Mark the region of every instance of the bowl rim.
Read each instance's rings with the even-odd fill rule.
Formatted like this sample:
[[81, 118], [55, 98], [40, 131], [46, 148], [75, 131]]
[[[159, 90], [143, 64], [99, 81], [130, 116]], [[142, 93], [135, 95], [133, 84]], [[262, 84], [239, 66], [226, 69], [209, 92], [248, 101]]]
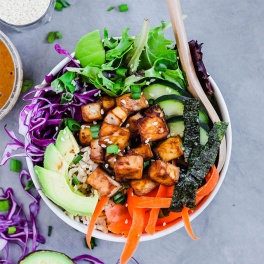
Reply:
[[23, 68], [21, 59], [17, 49], [16, 48], [10, 39], [0, 30], [0, 41], [2, 41], [9, 51], [11, 55], [13, 61], [14, 67], [14, 82], [13, 87], [8, 99], [0, 110], [0, 120], [2, 119], [9, 113], [16, 103], [19, 97], [22, 88], [23, 78]]
[[[204, 198], [197, 208], [190, 214], [190, 221], [194, 220], [199, 214], [203, 212], [213, 199], [220, 188], [224, 180], [229, 164], [231, 156], [232, 140], [232, 134], [231, 123], [229, 113], [224, 99], [217, 85], [211, 76], [209, 78], [215, 92], [215, 97], [219, 107], [219, 111], [223, 121], [229, 122], [226, 134], [227, 154], [225, 163], [220, 173], [220, 177], [216, 187], [208, 196]], [[63, 210], [46, 197], [42, 191], [41, 192], [41, 187], [34, 172], [32, 160], [27, 156], [26, 160], [29, 171], [35, 186], [37, 189], [41, 197], [49, 208], [62, 220], [73, 228], [85, 234], [87, 230], [87, 225], [78, 222], [66, 215]], [[174, 225], [164, 230], [155, 232], [152, 236], [144, 233], [140, 238], [140, 242], [145, 241], [151, 240], [162, 237], [176, 231], [184, 226], [183, 221], [181, 220]], [[92, 236], [104, 240], [114, 242], [125, 242], [127, 239], [119, 235], [107, 233], [107, 234], [97, 230], [93, 230]], [[52, 69], [48, 75], [52, 74], [54, 75], [58, 73], [64, 65], [71, 60], [67, 57], [61, 61]], [[44, 79], [40, 85], [47, 84]], [[71, 53], [72, 57], [74, 57], [74, 53]]]

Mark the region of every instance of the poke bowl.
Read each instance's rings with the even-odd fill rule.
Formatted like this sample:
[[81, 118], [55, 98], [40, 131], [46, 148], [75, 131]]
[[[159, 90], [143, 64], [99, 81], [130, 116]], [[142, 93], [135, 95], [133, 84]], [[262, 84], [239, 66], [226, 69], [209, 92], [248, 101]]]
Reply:
[[[78, 144], [79, 150], [73, 154], [67, 168], [68, 173], [86, 154], [82, 152], [80, 158], [80, 149], [84, 149], [91, 146], [91, 141], [86, 145], [81, 145], [81, 136], [82, 130], [100, 125], [96, 138], [92, 136], [92, 140], [97, 140], [103, 149], [105, 156], [108, 147], [114, 145], [111, 140], [101, 141], [100, 130], [105, 123], [113, 126], [108, 129], [115, 129], [112, 124], [107, 123], [107, 116], [114, 113], [112, 111], [116, 107], [120, 107], [120, 101], [125, 109], [127, 105], [133, 99], [132, 107], [137, 106], [137, 101], [143, 99], [147, 105], [136, 110], [128, 111], [126, 116], [119, 125], [114, 124], [129, 131], [128, 118], [139, 113], [143, 115], [139, 118], [145, 121], [149, 118], [146, 112], [152, 110], [151, 114], [157, 110], [162, 112], [158, 116], [159, 119], [152, 119], [152, 125], [154, 126], [162, 119], [167, 127], [167, 133], [160, 138], [152, 141], [146, 134], [150, 133], [149, 129], [137, 132], [135, 138], [130, 139], [137, 144], [151, 144], [152, 156], [144, 160], [139, 153], [131, 153], [131, 149], [135, 148], [134, 145], [127, 145], [123, 148], [117, 144], [118, 148], [117, 153], [113, 152], [109, 152], [110, 155], [114, 154], [119, 156], [114, 159], [112, 171], [109, 167], [111, 162], [101, 161], [94, 167], [92, 163], [84, 182], [86, 188], [95, 189], [93, 181], [86, 180], [99, 168], [108, 175], [112, 179], [107, 178], [112, 184], [112, 180], [117, 182], [115, 193], [111, 192], [105, 192], [99, 189], [89, 195], [105, 197], [113, 197], [114, 194], [125, 191], [126, 199], [128, 195], [128, 190], [131, 190], [130, 195], [141, 197], [156, 197], [159, 186], [163, 184], [162, 180], [151, 178], [155, 186], [147, 193], [134, 195], [137, 191], [137, 187], [131, 188], [131, 181], [145, 179], [142, 175], [145, 170], [150, 171], [152, 164], [160, 163], [163, 165], [168, 163], [173, 166], [178, 167], [177, 163], [181, 159], [179, 166], [185, 166], [186, 162], [181, 155], [165, 161], [161, 158], [163, 153], [159, 149], [162, 143], [172, 138], [179, 137], [180, 148], [184, 142], [179, 135], [172, 134], [169, 119], [182, 115], [184, 109], [183, 105], [185, 101], [189, 101], [192, 96], [188, 95], [188, 91], [184, 92], [184, 96], [178, 94], [181, 85], [185, 85], [184, 81], [170, 84], [169, 78], [165, 79], [165, 74], [167, 70], [175, 71], [175, 68], [169, 69], [170, 65], [164, 60], [155, 60], [155, 64], [150, 71], [142, 75], [139, 69], [135, 70], [130, 73], [128, 72], [136, 65], [136, 60], [125, 70], [123, 66], [118, 68], [114, 63], [110, 65], [103, 61], [94, 63], [87, 66], [87, 60], [94, 60], [95, 49], [87, 55], [83, 55], [83, 45], [91, 42], [92, 37], [94, 45], [99, 49], [99, 53], [103, 52], [103, 56], [113, 56], [114, 52], [109, 52], [117, 47], [123, 39], [129, 39], [128, 48], [137, 38], [128, 38], [127, 29], [123, 31], [122, 38], [109, 38], [106, 30], [103, 38], [110, 40], [106, 43], [101, 39], [97, 30], [90, 33], [83, 37], [78, 43], [74, 53], [69, 53], [56, 44], [55, 48], [59, 54], [64, 54], [67, 56], [48, 73], [43, 82], [38, 86], [33, 98], [30, 98], [31, 104], [27, 105], [21, 113], [21, 125], [20, 132], [25, 136], [25, 147], [27, 151], [27, 165], [35, 186], [44, 201], [51, 210], [54, 213], [63, 221], [75, 229], [86, 234], [89, 224], [91, 220], [91, 216], [83, 218], [71, 208], [67, 213], [67, 207], [60, 202], [56, 202], [43, 184], [40, 171], [45, 168], [45, 153], [48, 145], [52, 144], [56, 146], [60, 132], [66, 135], [60, 144], [65, 145], [65, 139], [74, 136]], [[214, 98], [221, 121], [228, 125], [225, 134], [227, 154], [223, 168], [219, 172], [219, 178], [212, 190], [201, 198], [196, 207], [189, 210], [189, 219], [193, 220], [209, 205], [219, 190], [226, 175], [230, 159], [232, 142], [231, 124], [227, 107], [220, 90], [212, 77], [207, 77], [214, 92]], [[140, 156], [140, 162], [141, 177], [137, 178], [126, 178], [117, 180], [117, 175], [119, 159], [127, 158], [129, 155]], [[174, 232], [184, 226], [184, 222], [181, 217], [177, 217], [170, 223], [160, 221], [159, 228], [151, 234], [144, 231], [140, 234], [139, 241], [146, 241], [158, 238]], [[95, 104], [103, 105], [102, 99], [106, 97], [111, 97], [119, 98], [119, 103], [107, 111], [102, 107], [99, 114], [101, 114], [99, 119], [85, 119], [83, 112], [84, 106]], [[126, 242], [129, 231], [123, 233], [112, 232], [108, 230], [104, 232], [104, 227], [98, 224], [99, 228], [93, 228], [91, 235], [99, 239], [116, 242]], [[179, 114], [171, 112], [171, 104], [166, 110], [160, 102], [158, 98], [163, 97], [176, 99], [181, 96], [185, 98], [183, 103], [180, 101], [179, 105], [182, 107]], [[113, 94], [115, 90], [107, 91], [109, 83], [105, 84], [108, 80], [117, 83], [118, 78], [126, 81], [129, 85], [125, 86], [124, 82], [115, 86], [119, 92], [122, 87], [129, 87], [117, 95]], [[80, 184], [81, 179], [77, 177], [77, 184], [73, 179], [77, 175], [73, 173], [69, 182], [71, 192], [77, 192], [76, 195], [83, 196], [84, 194], [78, 193], [79, 189], [76, 186]], [[42, 132], [43, 124], [54, 132], [50, 138], [37, 139], [36, 134]], [[62, 94], [70, 93], [73, 86], [77, 89], [67, 102], [67, 97], [63, 96], [66, 101], [62, 102], [63, 107], [59, 111], [57, 107], [62, 101]], [[73, 127], [77, 122], [78, 130], [72, 130], [70, 136], [65, 132], [69, 119], [73, 119]], [[45, 109], [49, 109], [53, 113], [57, 111], [61, 113], [52, 117], [50, 113], [46, 116], [38, 113], [39, 109]], [[94, 72], [90, 75], [89, 70], [97, 70], [99, 63], [102, 67], [106, 67], [104, 71]], [[60, 77], [68, 73], [74, 75], [73, 79], [67, 80]], [[95, 75], [100, 76], [105, 82], [98, 84], [94, 79]], [[140, 85], [140, 92], [134, 92], [138, 97], [132, 98], [133, 90], [131, 86], [138, 89]], [[152, 30], [158, 34], [166, 28], [162, 26]], [[51, 103], [50, 98], [55, 96], [60, 93], [60, 99]], [[132, 55], [129, 58], [129, 50], [134, 50], [129, 48], [126, 52], [122, 52], [130, 59], [135, 59]], [[173, 188], [177, 185], [179, 178], [179, 174], [174, 181]], [[30, 127], [34, 126], [35, 134], [29, 133]], [[109, 206], [109, 199], [107, 205], [111, 208], [115, 206], [115, 202], [111, 202]], [[64, 90], [60, 90], [61, 85], [66, 85], [68, 88]], [[77, 158], [77, 163], [71, 167], [72, 161]], [[154, 91], [158, 93], [157, 98], [150, 93]], [[127, 209], [127, 200], [121, 205]], [[210, 139], [210, 133], [206, 134], [206, 140]], [[164, 203], [172, 198], [164, 197]], [[200, 187], [206, 184], [205, 180], [198, 186]], [[82, 116], [76, 121], [74, 116]], [[148, 207], [146, 211], [150, 212], [153, 209]], [[162, 213], [167, 214], [160, 218], [168, 216], [166, 210]], [[178, 159], [177, 162], [172, 164], [172, 160]], [[161, 90], [169, 94], [160, 94]], [[99, 204], [95, 202], [93, 210]], [[48, 158], [46, 164], [52, 163]], [[56, 164], [56, 172], [60, 169]], [[127, 174], [123, 170], [120, 174]], [[117, 68], [121, 70], [117, 74]], [[209, 123], [211, 130], [213, 125]], [[58, 90], [54, 91], [55, 85]], [[176, 53], [175, 47], [172, 51]], [[106, 51], [101, 51], [103, 47]], [[126, 224], [127, 219], [123, 219]], [[64, 113], [69, 112], [68, 116]], [[206, 146], [207, 140], [203, 145]], [[155, 88], [158, 84], [158, 90]], [[197, 109], [197, 113], [200, 119], [200, 117]], [[139, 126], [137, 121], [137, 130]], [[50, 171], [52, 169], [47, 165]], [[85, 78], [81, 77], [86, 74]], [[64, 163], [59, 166], [63, 167]], [[197, 100], [193, 100], [198, 104]], [[106, 209], [102, 209], [101, 213]], [[83, 62], [83, 57], [86, 62]], [[148, 90], [151, 86], [151, 91]]]

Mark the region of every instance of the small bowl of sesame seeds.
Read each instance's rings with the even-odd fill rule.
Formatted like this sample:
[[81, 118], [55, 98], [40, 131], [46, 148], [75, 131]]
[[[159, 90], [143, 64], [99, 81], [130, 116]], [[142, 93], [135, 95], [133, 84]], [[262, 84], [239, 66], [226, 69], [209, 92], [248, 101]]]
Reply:
[[35, 28], [50, 21], [56, 0], [37, 0], [33, 1], [29, 0], [0, 0], [0, 23], [9, 27], [13, 28], [14, 30], [22, 32], [31, 29]]

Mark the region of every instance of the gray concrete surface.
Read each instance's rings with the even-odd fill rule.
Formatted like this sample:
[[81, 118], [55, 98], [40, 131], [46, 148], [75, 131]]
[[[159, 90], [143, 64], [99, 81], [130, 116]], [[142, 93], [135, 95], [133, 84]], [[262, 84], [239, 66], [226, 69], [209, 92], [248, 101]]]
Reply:
[[[264, 262], [264, 210], [262, 203], [264, 199], [263, 163], [264, 145], [263, 106], [264, 94], [263, 90], [264, 76], [263, 72], [264, 60], [263, 50], [264, 2], [260, 0], [220, 0], [182, 0], [183, 12], [188, 15], [185, 21], [188, 38], [197, 40], [204, 43], [204, 60], [208, 70], [219, 86], [228, 106], [233, 128], [233, 148], [230, 166], [222, 187], [211, 204], [207, 207], [205, 211], [192, 222], [193, 229], [200, 240], [192, 241], [183, 229], [162, 238], [140, 244], [134, 256], [142, 264], [176, 263], [187, 264], [260, 264]], [[69, 0], [72, 6], [60, 12], [54, 12], [51, 22], [34, 30], [23, 33], [14, 32], [1, 26], [0, 27], [10, 38], [16, 46], [23, 61], [25, 78], [34, 80], [35, 84], [41, 82], [44, 75], [52, 69], [63, 57], [55, 53], [53, 45], [46, 42], [45, 38], [49, 31], [60, 31], [63, 35], [63, 39], [57, 41], [63, 48], [73, 51], [76, 43], [81, 36], [95, 29], [107, 27], [113, 36], [119, 36], [123, 28], [130, 26], [130, 34], [138, 34], [143, 18], [148, 18], [153, 26], [158, 26], [161, 20], [170, 21], [165, 1], [154, 0], [124, 1], [129, 4], [129, 12], [121, 13], [115, 10], [107, 12], [107, 7], [124, 3], [122, 0], [106, 1]], [[84, 235], [72, 229], [51, 212], [42, 202], [38, 223], [41, 231], [47, 238], [46, 244], [40, 246], [39, 249], [51, 249], [61, 251], [72, 257], [85, 253], [94, 255], [108, 264], [115, 264], [122, 250], [124, 244], [101, 241], [92, 252], [84, 247]], [[0, 186], [6, 188], [11, 185], [16, 191], [16, 197], [27, 206], [28, 198], [20, 186], [17, 174], [9, 171], [9, 165], [0, 167]], [[18, 115], [24, 104], [21, 98], [9, 115], [0, 121], [0, 148], [1, 152], [9, 140], [4, 131], [4, 125], [13, 130], [18, 129]], [[47, 237], [47, 227], [53, 225], [52, 237]], [[13, 257], [19, 254], [19, 247], [12, 250]], [[173, 38], [171, 30], [168, 35]]]

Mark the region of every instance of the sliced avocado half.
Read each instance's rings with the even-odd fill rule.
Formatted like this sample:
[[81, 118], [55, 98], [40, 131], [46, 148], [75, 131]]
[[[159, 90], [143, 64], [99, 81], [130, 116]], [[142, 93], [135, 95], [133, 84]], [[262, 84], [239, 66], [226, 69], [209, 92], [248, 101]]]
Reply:
[[42, 251], [36, 251], [27, 255], [26, 257], [19, 262], [19, 264], [74, 264], [74, 262], [66, 255], [62, 253], [54, 251], [44, 250], [40, 250]]
[[72, 162], [76, 154], [80, 152], [79, 146], [75, 138], [69, 128], [67, 126], [62, 130], [60, 131], [57, 137], [55, 146], [62, 156], [66, 161], [69, 165]]
[[97, 191], [94, 192], [94, 196], [90, 197], [82, 196], [73, 192], [67, 182], [64, 175], [53, 171], [48, 170], [39, 166], [35, 166], [34, 170], [38, 178], [44, 194], [51, 200], [56, 204], [60, 206], [64, 209], [70, 213], [74, 215], [80, 214], [81, 215], [91, 216], [95, 209], [96, 205], [98, 201], [98, 195]]

